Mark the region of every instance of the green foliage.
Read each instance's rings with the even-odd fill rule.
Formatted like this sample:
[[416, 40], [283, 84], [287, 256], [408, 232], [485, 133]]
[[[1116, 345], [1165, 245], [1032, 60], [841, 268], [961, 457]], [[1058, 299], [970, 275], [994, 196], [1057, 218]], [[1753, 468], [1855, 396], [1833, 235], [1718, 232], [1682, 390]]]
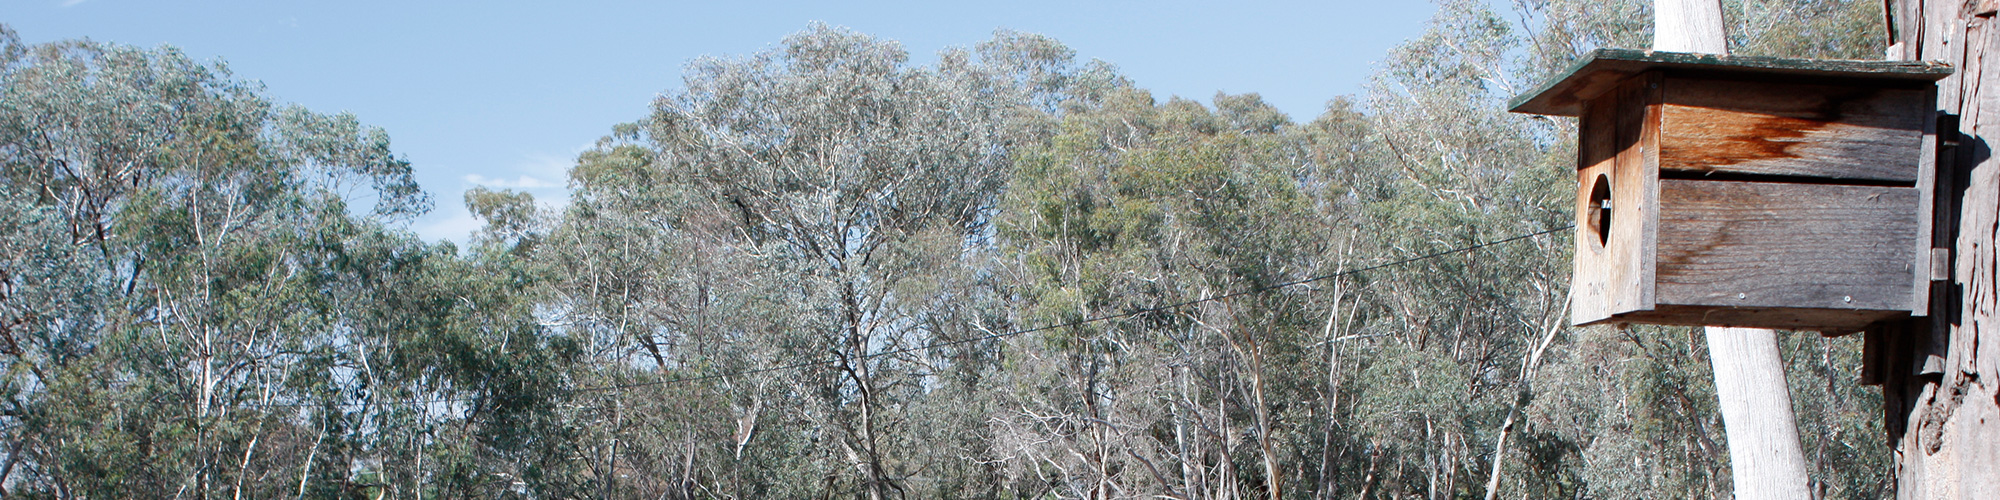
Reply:
[[[1216, 112], [1180, 98], [1158, 105], [1143, 90], [1127, 89], [1108, 94], [1101, 107], [1068, 113], [1049, 145], [1025, 150], [1002, 209], [1001, 232], [1025, 325], [1066, 323], [1116, 312], [1143, 310], [1301, 278], [1317, 270], [1328, 243], [1313, 237], [1327, 219], [1302, 179], [1319, 175], [1303, 159], [1292, 124], [1255, 95], [1218, 95]], [[1276, 464], [1293, 456], [1282, 444], [1284, 401], [1309, 399], [1310, 384], [1289, 383], [1313, 374], [1292, 369], [1304, 360], [1299, 340], [1318, 323], [1298, 294], [1254, 295], [1197, 310], [1171, 310], [1059, 330], [1013, 344], [1028, 361], [1014, 366], [1005, 406], [1019, 410], [996, 418], [1002, 425], [994, 451], [1008, 460], [1015, 491], [1047, 491], [1064, 496], [1083, 496], [1115, 490], [1133, 495], [1174, 494], [1272, 486]], [[1250, 428], [1248, 439], [1202, 428], [1210, 418]], [[1222, 484], [1209, 484], [1209, 471], [1223, 471]]]
[[23, 47], [7, 32], [0, 116], [0, 247], [6, 250], [0, 311], [5, 317], [6, 456], [0, 480], [12, 493], [53, 497], [359, 495], [369, 491], [438, 488], [473, 491], [476, 484], [445, 481], [396, 464], [427, 462], [476, 470], [510, 465], [495, 459], [563, 434], [540, 418], [562, 399], [563, 374], [574, 350], [538, 326], [523, 287], [542, 280], [504, 259], [461, 259], [449, 246], [431, 247], [388, 225], [426, 211], [429, 201], [411, 179], [410, 165], [390, 152], [387, 136], [347, 115], [324, 115], [269, 103], [255, 85], [236, 80], [221, 66], [195, 62], [170, 49], [148, 50], [80, 41]]
[[[1459, 252], [1480, 243], [1564, 228], [1571, 221], [1574, 123], [1504, 113], [1503, 100], [1593, 47], [1647, 45], [1648, 3], [1530, 0], [1501, 13], [1485, 2], [1449, 0], [1424, 33], [1387, 54], [1366, 95], [1337, 97], [1313, 120], [1298, 123], [1252, 94], [1162, 99], [1049, 37], [1008, 31], [918, 66], [897, 42], [817, 24], [760, 54], [696, 60], [640, 121], [615, 126], [571, 168], [571, 203], [549, 210], [524, 193], [474, 188], [462, 199], [485, 225], [466, 247], [421, 242], [399, 227], [430, 205], [384, 133], [353, 118], [271, 103], [256, 85], [177, 53], [79, 41], [30, 46], [0, 32], [0, 493], [33, 497], [1062, 498], [1710, 498], [1728, 496], [1728, 464], [1703, 345], [1688, 328], [1568, 328], [1566, 232]], [[1857, 339], [1785, 335], [1787, 370], [1818, 498], [1880, 498], [1890, 486], [1874, 390], [1856, 386]], [[1877, 53], [1874, 2], [1729, 1], [1733, 49], [1745, 54], [1861, 58]]]

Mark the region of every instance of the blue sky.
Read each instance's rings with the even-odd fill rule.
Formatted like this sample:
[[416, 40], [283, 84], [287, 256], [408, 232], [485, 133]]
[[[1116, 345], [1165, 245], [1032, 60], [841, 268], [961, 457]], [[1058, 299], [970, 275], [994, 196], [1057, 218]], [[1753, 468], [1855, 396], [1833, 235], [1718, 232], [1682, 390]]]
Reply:
[[941, 48], [976, 44], [1001, 27], [1053, 36], [1076, 50], [1081, 58], [1106, 60], [1162, 99], [1174, 94], [1207, 102], [1215, 92], [1256, 92], [1300, 121], [1309, 120], [1334, 96], [1360, 93], [1375, 62], [1396, 44], [1419, 34], [1435, 6], [1424, 0], [1285, 2], [1155, 2], [1086, 0], [1002, 2], [556, 2], [274, 1], [202, 2], [115, 0], [0, 0], [0, 18], [30, 44], [77, 37], [144, 46], [173, 45], [199, 60], [225, 60], [238, 78], [260, 80], [272, 97], [323, 112], [347, 111], [389, 132], [395, 149], [414, 163], [419, 181], [437, 200], [437, 209], [410, 226], [427, 239], [462, 240], [477, 225], [461, 206], [461, 193], [475, 185], [526, 190], [550, 205], [565, 200], [564, 174], [575, 155], [614, 125], [641, 118], [654, 95], [679, 86], [681, 65], [698, 56], [747, 54], [765, 49], [817, 20], [900, 41], [921, 64]]

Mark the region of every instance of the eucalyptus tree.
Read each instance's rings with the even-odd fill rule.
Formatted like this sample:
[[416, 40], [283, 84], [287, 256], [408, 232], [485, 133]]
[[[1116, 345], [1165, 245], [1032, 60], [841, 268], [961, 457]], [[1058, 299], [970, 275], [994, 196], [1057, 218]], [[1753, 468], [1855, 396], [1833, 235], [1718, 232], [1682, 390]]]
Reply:
[[1066, 115], [1053, 139], [1024, 152], [1003, 206], [1001, 233], [1020, 317], [1034, 324], [1068, 324], [1105, 316], [1113, 319], [1067, 326], [1009, 344], [1014, 362], [1003, 377], [992, 454], [1007, 466], [1018, 494], [1072, 497], [1180, 497], [1288, 496], [1318, 490], [1320, 469], [1302, 466], [1320, 453], [1316, 373], [1321, 363], [1310, 347], [1322, 332], [1321, 288], [1303, 287], [1243, 295], [1185, 308], [1164, 307], [1298, 280], [1339, 267], [1336, 246], [1355, 206], [1341, 203], [1336, 169], [1320, 168], [1312, 144], [1331, 150], [1361, 137], [1324, 133], [1338, 125], [1299, 127], [1255, 95], [1216, 95], [1214, 109], [1178, 97], [1162, 103], [1136, 87], [1107, 94], [1100, 105]]
[[[655, 466], [684, 487], [720, 488], [750, 495], [803, 495], [825, 490], [852, 491], [872, 498], [985, 488], [988, 468], [970, 460], [979, 440], [977, 415], [950, 411], [990, 355], [990, 343], [921, 350], [930, 344], [964, 340], [1006, 327], [1005, 307], [978, 305], [994, 299], [988, 265], [996, 200], [1010, 172], [1015, 147], [1034, 141], [1048, 115], [1091, 95], [1086, 90], [1116, 83], [1106, 68], [1077, 66], [1069, 49], [1044, 37], [1003, 31], [974, 50], [948, 49], [930, 66], [915, 66], [898, 43], [816, 23], [769, 51], [742, 57], [700, 59], [687, 65], [682, 87], [661, 95], [648, 118], [616, 132], [582, 156], [572, 175], [574, 202], [548, 237], [544, 258], [566, 277], [549, 291], [556, 310], [607, 359], [621, 360], [600, 375], [627, 382], [704, 376], [693, 383], [651, 384], [612, 406], [638, 403], [648, 410], [629, 412], [668, 437], [624, 436], [634, 458], [655, 450], [686, 459]], [[793, 371], [715, 375], [801, 361], [825, 361]]]
[[[533, 253], [535, 264], [546, 268], [552, 277], [536, 293], [596, 368], [578, 375], [590, 384], [627, 388], [587, 394], [566, 418], [581, 425], [581, 471], [603, 496], [694, 498], [704, 489], [745, 496], [799, 496], [818, 490], [824, 471], [803, 465], [816, 451], [793, 439], [807, 431], [785, 423], [799, 421], [797, 398], [783, 388], [784, 373], [680, 382], [660, 382], [781, 365], [793, 361], [777, 350], [787, 336], [780, 334], [791, 313], [781, 301], [781, 282], [768, 278], [756, 252], [742, 251], [708, 215], [682, 213], [689, 205], [684, 186], [664, 181], [642, 127], [628, 123], [580, 155], [570, 174], [572, 197]], [[609, 473], [620, 469], [638, 472], [622, 478]]]
[[[1542, 356], [1567, 325], [1566, 237], [1537, 238], [1467, 254], [1422, 261], [1380, 274], [1372, 289], [1374, 302], [1397, 313], [1378, 317], [1386, 336], [1361, 344], [1362, 366], [1354, 381], [1356, 427], [1373, 447], [1377, 485], [1363, 485], [1385, 492], [1401, 490], [1431, 496], [1493, 493], [1499, 486], [1527, 386]], [[1522, 41], [1514, 27], [1486, 5], [1474, 2], [1442, 2], [1426, 33], [1392, 50], [1368, 95], [1375, 137], [1384, 153], [1378, 173], [1394, 179], [1384, 197], [1371, 204], [1377, 217], [1374, 244], [1391, 258], [1406, 252], [1422, 254], [1563, 227], [1568, 221], [1569, 167], [1560, 151], [1542, 150], [1530, 118], [1506, 113], [1503, 105], [1524, 79], [1510, 57]]]
[[[79, 41], [29, 46], [0, 29], [0, 469], [4, 493], [51, 497], [178, 496], [917, 497], [1719, 497], [1728, 478], [1700, 344], [1678, 329], [1563, 328], [1565, 242], [1554, 236], [1374, 269], [1368, 266], [1566, 225], [1574, 124], [1504, 114], [1501, 101], [1590, 48], [1644, 43], [1646, 1], [1522, 0], [1515, 20], [1478, 1], [1456, 0], [1384, 61], [1367, 96], [1335, 99], [1317, 119], [1297, 124], [1252, 94], [1162, 101], [1047, 37], [1008, 32], [917, 66], [897, 43], [819, 24], [753, 56], [697, 59], [639, 122], [615, 126], [571, 171], [572, 204], [552, 212], [522, 193], [473, 189], [464, 202], [486, 225], [467, 247], [424, 244], [396, 226], [429, 206], [383, 133], [354, 119], [271, 103], [254, 84], [177, 53]], [[1866, 497], [1886, 486], [1876, 395], [1847, 381], [1859, 354], [1854, 340], [1791, 335], [1784, 344], [1816, 487], [1824, 497]], [[1868, 57], [1872, 2], [1728, 1], [1739, 54]], [[1330, 274], [1312, 283], [1169, 309], [1188, 301]]]
[[[328, 115], [271, 102], [255, 83], [236, 79], [219, 63], [199, 63], [170, 48], [149, 50], [82, 40], [28, 46], [0, 29], [0, 239], [5, 379], [5, 459], [0, 481], [15, 493], [58, 497], [352, 495], [369, 489], [423, 489], [441, 476], [424, 474], [423, 449], [404, 445], [436, 439], [402, 419], [418, 406], [452, 415], [490, 450], [503, 450], [510, 411], [539, 393], [502, 382], [543, 373], [489, 362], [549, 346], [507, 299], [480, 303], [454, 250], [424, 244], [395, 226], [428, 209], [430, 201], [412, 179], [410, 165], [390, 150], [388, 135], [345, 114]], [[477, 346], [473, 353], [505, 350], [505, 342], [449, 342], [451, 332], [528, 334], [512, 353], [482, 358], [442, 347]], [[409, 405], [417, 395], [432, 398], [472, 394], [464, 404]], [[397, 482], [386, 466], [414, 463]]]

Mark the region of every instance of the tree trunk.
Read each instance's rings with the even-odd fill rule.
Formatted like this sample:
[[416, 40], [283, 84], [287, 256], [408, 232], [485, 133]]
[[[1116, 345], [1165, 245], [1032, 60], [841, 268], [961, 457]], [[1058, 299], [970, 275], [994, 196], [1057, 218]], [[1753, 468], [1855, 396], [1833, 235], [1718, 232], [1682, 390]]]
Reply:
[[[1774, 330], [1710, 327], [1705, 329], [1731, 461], [1734, 496], [1740, 499], [1807, 499], [1807, 474]], [[1720, 0], [1655, 0], [1655, 50], [1720, 54], [1728, 54]]]
[[1551, 346], [1558, 335], [1566, 329], [1570, 306], [1564, 301], [1553, 315], [1544, 316], [1546, 321], [1541, 339], [1525, 358], [1513, 391], [1514, 399], [1494, 441], [1490, 470], [1484, 500], [1494, 500], [1498, 498], [1508, 440], [1531, 395], [1529, 384], [1533, 381], [1543, 356]]
[[1933, 247], [1948, 251], [1949, 273], [1934, 277], [1930, 314], [1909, 323], [1870, 331], [1867, 374], [1884, 385], [1885, 429], [1896, 449], [1899, 498], [2000, 498], [2000, 395], [2000, 332], [1989, 331], [1999, 320], [2000, 296], [1996, 296], [1996, 212], [2000, 212], [2000, 163], [1993, 160], [1993, 144], [1984, 139], [1988, 131], [2000, 131], [2000, 108], [1986, 110], [2000, 95], [1986, 92], [2000, 75], [2000, 64], [1984, 56], [2000, 47], [1993, 23], [1998, 2], [1991, 0], [1888, 0], [1891, 44], [1889, 58], [1938, 61], [1952, 65], [1958, 71], [1939, 82], [1936, 101], [1938, 138]]
[[1764, 329], [1707, 327], [1706, 334], [1730, 459], [1735, 497], [1739, 499], [1808, 499], [1808, 480], [1794, 415], [1774, 331]]
[[1216, 332], [1223, 337], [1237, 356], [1238, 361], [1236, 365], [1240, 379], [1247, 379], [1252, 415], [1255, 425], [1257, 444], [1265, 476], [1266, 493], [1270, 499], [1282, 499], [1282, 468], [1272, 433], [1269, 406], [1265, 396], [1263, 346], [1257, 342], [1259, 335], [1247, 333], [1243, 339], [1238, 340], [1230, 330], [1236, 328], [1233, 318], [1235, 314], [1233, 307], [1224, 303], [1232, 319], [1229, 328], [1216, 328]]
[[1727, 54], [1726, 38], [1720, 0], [1655, 0], [1655, 15], [1654, 50], [1714, 54]]
[[1268, 498], [1275, 500], [1282, 498], [1282, 470], [1273, 432], [1269, 408], [1265, 396], [1261, 350], [1261, 346], [1256, 346], [1257, 351], [1253, 356], [1250, 374], [1251, 393], [1254, 405], [1253, 412], [1258, 432], [1258, 443], [1265, 471], [1265, 482]]

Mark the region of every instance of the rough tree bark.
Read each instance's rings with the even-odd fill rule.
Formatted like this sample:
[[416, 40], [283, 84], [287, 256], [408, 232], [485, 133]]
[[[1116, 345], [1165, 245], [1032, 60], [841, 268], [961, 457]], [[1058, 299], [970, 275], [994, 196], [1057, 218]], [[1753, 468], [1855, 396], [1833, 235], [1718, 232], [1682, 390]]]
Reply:
[[1995, 34], [1994, 15], [2000, 4], [1994, 0], [1884, 0], [1890, 24], [1890, 59], [1941, 61], [1958, 70], [1939, 84], [1936, 103], [1938, 142], [1933, 247], [1946, 251], [1948, 267], [1935, 274], [1929, 316], [1869, 330], [1863, 380], [1883, 384], [1886, 429], [1896, 452], [1898, 498], [2000, 498], [2000, 389], [2000, 332], [1993, 331], [2000, 318], [2000, 294], [1996, 294], [1996, 212], [2000, 212], [2000, 166], [1984, 133], [2000, 129], [2000, 92], [1987, 92], [2000, 76], [2000, 62], [1985, 56], [2000, 53], [2000, 37]]
[[[1705, 330], [1731, 462], [1734, 496], [1740, 499], [1806, 499], [1808, 483], [1804, 459], [1774, 330], [1709, 327]], [[1655, 0], [1655, 50], [1720, 54], [1728, 54], [1720, 0]]]

